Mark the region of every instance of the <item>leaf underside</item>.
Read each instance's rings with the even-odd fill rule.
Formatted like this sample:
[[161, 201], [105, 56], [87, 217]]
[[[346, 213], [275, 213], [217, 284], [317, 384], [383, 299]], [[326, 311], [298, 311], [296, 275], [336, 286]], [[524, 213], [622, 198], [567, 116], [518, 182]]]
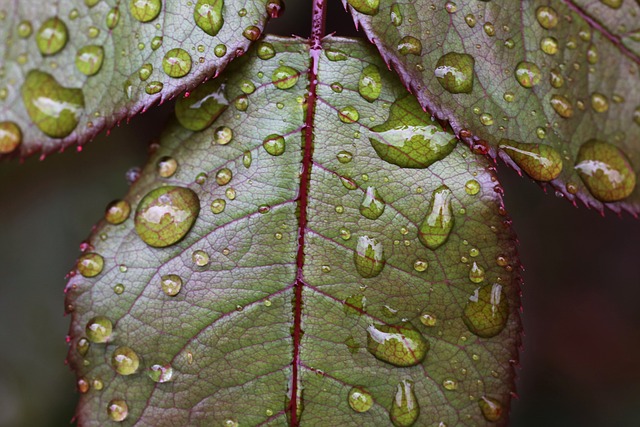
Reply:
[[[368, 45], [348, 39], [325, 38], [318, 65], [317, 88], [308, 99], [310, 47], [299, 40], [267, 37], [277, 54], [265, 61], [251, 50], [218, 78], [229, 106], [210, 127], [195, 133], [175, 123], [169, 126], [140, 178], [123, 199], [131, 205], [131, 215], [118, 226], [102, 220], [89, 239], [88, 252], [101, 255], [105, 266], [91, 269], [82, 261], [96, 256], [84, 254], [67, 286], [67, 309], [71, 314], [69, 363], [77, 373], [81, 395], [77, 415], [80, 426], [114, 425], [107, 410], [116, 399], [126, 402], [128, 413], [120, 425], [289, 425], [292, 415], [302, 426], [329, 425], [506, 425], [520, 338], [518, 262], [514, 239], [491, 166], [461, 143], [429, 167], [405, 168], [381, 159], [369, 138], [389, 144], [381, 127], [394, 111], [401, 122], [431, 121], [415, 102], [406, 101], [407, 91]], [[134, 230], [134, 213], [148, 192], [166, 186], [190, 188], [199, 199], [199, 215], [183, 240], [162, 248], [148, 246]], [[442, 245], [429, 250], [418, 235], [438, 191], [449, 196], [441, 211], [453, 215], [453, 227]], [[396, 346], [399, 367], [383, 360], [384, 344], [369, 352], [370, 331], [385, 331], [402, 335]], [[114, 329], [106, 343], [94, 342], [86, 350], [87, 324], [98, 315], [107, 317]], [[124, 345], [139, 355], [140, 365], [132, 375], [118, 375], [111, 358]], [[371, 409], [357, 413], [348, 402], [353, 387], [372, 396]], [[473, 334], [462, 317], [479, 298], [484, 310], [472, 317], [488, 328]], [[176, 274], [184, 283], [175, 297], [164, 294], [160, 278]], [[171, 381], [156, 383], [148, 376], [153, 365], [172, 367]], [[374, 91], [359, 90], [364, 70], [379, 72], [380, 80]], [[169, 157], [178, 162], [175, 174], [166, 178], [159, 177], [157, 164]], [[385, 209], [361, 207], [371, 186]], [[232, 130], [233, 138], [223, 145], [215, 143], [223, 126]], [[273, 75], [285, 65], [295, 72], [273, 83]], [[358, 243], [369, 242], [382, 252], [363, 252]], [[286, 143], [282, 153], [264, 141], [281, 141]], [[422, 343], [406, 355], [399, 351], [412, 342]], [[423, 360], [418, 360], [426, 340], [429, 348]], [[307, 120], [306, 114], [313, 106], [315, 114]], [[440, 239], [427, 233], [422, 239]]]
[[[436, 3], [425, 0], [398, 2], [390, 0], [342, 0], [356, 21], [423, 106], [437, 117], [448, 121], [456, 133], [478, 152], [487, 152], [541, 182], [549, 182], [558, 194], [573, 202], [580, 200], [586, 205], [602, 211], [605, 206], [617, 212], [625, 210], [636, 216], [640, 210], [640, 189], [634, 184], [640, 168], [640, 30], [638, 23], [640, 4], [636, 1], [558, 1], [519, 1], [503, 2], [474, 0]], [[441, 58], [450, 53], [465, 55], [473, 59], [473, 88], [456, 87], [451, 93], [436, 74], [447, 74]], [[520, 84], [514, 73], [522, 62], [532, 63], [536, 82], [527, 87]], [[513, 150], [500, 149], [513, 143], [524, 145], [518, 149], [534, 151], [533, 160], [519, 164]], [[536, 156], [539, 147], [552, 153], [554, 163], [547, 174]], [[599, 151], [579, 150], [593, 139], [613, 145]], [[616, 164], [629, 175], [625, 184], [615, 184], [624, 179], [606, 167]], [[594, 169], [594, 163], [583, 163], [585, 156], [604, 163]], [[592, 174], [599, 183], [583, 181], [585, 173]], [[448, 65], [460, 69], [462, 64], [449, 57]], [[411, 44], [411, 37], [420, 42], [420, 49]], [[625, 191], [610, 190], [617, 185], [626, 187]], [[525, 73], [532, 70], [532, 66], [525, 66]], [[445, 77], [452, 80], [453, 73]]]
[[[0, 5], [0, 140], [0, 155], [26, 156], [38, 152], [43, 155], [62, 150], [73, 143], [82, 144], [101, 131], [194, 87], [222, 70], [235, 57], [241, 55], [263, 30], [267, 16], [267, 5], [280, 8], [280, 0], [259, 0], [248, 2], [213, 0], [182, 2], [154, 0], [79, 0], [59, 2], [16, 2], [1, 0]], [[218, 11], [222, 20], [199, 18], [201, 26], [196, 25], [195, 13], [199, 10], [207, 11], [212, 18]], [[165, 56], [170, 61], [165, 72]], [[175, 49], [183, 49], [177, 57]]]

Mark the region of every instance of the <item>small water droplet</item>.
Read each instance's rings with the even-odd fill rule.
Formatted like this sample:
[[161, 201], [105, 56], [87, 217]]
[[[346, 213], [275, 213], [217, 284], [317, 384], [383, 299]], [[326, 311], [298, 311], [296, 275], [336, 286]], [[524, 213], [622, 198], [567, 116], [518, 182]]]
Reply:
[[20, 145], [22, 141], [22, 133], [18, 125], [13, 122], [5, 121], [0, 123], [0, 152], [1, 154], [13, 152]]
[[120, 12], [118, 7], [115, 7], [110, 10], [107, 14], [105, 20], [107, 28], [111, 30], [115, 28], [117, 25], [119, 21], [120, 17]]
[[558, 15], [555, 9], [551, 7], [547, 6], [541, 6], [536, 9], [536, 18], [539, 24], [545, 29], [552, 29], [558, 25]]
[[337, 82], [335, 82], [330, 85], [330, 86], [332, 90], [336, 93], [341, 93], [343, 90], [343, 85]]
[[483, 29], [486, 35], [490, 37], [493, 37], [495, 34], [495, 29], [494, 25], [490, 22], [486, 22], [483, 26]]
[[591, 105], [594, 111], [599, 112], [597, 113], [602, 113], [606, 112], [609, 108], [609, 104], [608, 100], [606, 96], [600, 93], [594, 92], [591, 96]]
[[245, 28], [242, 33], [245, 38], [251, 41], [255, 41], [259, 39], [261, 34], [261, 29], [256, 26], [252, 25]]
[[166, 178], [170, 177], [174, 175], [177, 169], [178, 165], [177, 161], [171, 157], [166, 156], [161, 158], [160, 158], [157, 164], [156, 170], [157, 170], [159, 176]]
[[214, 47], [214, 53], [218, 58], [222, 57], [227, 54], [227, 49], [226, 45], [222, 44], [219, 44]]
[[345, 228], [341, 228], [340, 231], [340, 237], [345, 241], [350, 239], [351, 237], [351, 231]]
[[161, 383], [165, 383], [169, 381], [173, 378], [174, 373], [173, 369], [170, 364], [165, 364], [163, 365], [159, 364], [155, 364], [150, 367], [148, 371], [148, 375], [154, 382]]
[[154, 51], [161, 47], [163, 42], [163, 37], [159, 36], [155, 36], [151, 41], [150, 45], [152, 49]]
[[155, 19], [159, 14], [162, 8], [161, 0], [131, 0], [129, 3], [129, 10], [133, 18], [141, 22], [149, 22]]
[[382, 243], [367, 236], [359, 236], [356, 250], [354, 254], [354, 263], [358, 274], [364, 278], [372, 278], [378, 276], [382, 271], [386, 262]]
[[339, 162], [343, 164], [344, 164], [348, 163], [352, 161], [353, 156], [351, 152], [345, 151], [344, 150], [339, 152], [336, 156]]
[[224, 199], [217, 199], [213, 200], [210, 207], [213, 214], [219, 214], [221, 213], [225, 210], [226, 204], [226, 203]]
[[25, 38], [29, 37], [32, 33], [32, 26], [31, 22], [27, 21], [21, 21], [18, 25], [17, 31], [20, 38]]
[[396, 393], [392, 401], [391, 409], [389, 413], [390, 419], [392, 423], [395, 427], [411, 427], [417, 420], [420, 413], [420, 408], [414, 392], [414, 385], [412, 381], [404, 379], [398, 384]]
[[493, 125], [494, 122], [493, 117], [491, 114], [486, 113], [482, 113], [479, 118], [480, 121], [483, 125], [488, 126]]
[[252, 155], [250, 151], [245, 151], [243, 154], [243, 160], [242, 158], [243, 164], [243, 165], [245, 168], [249, 168], [251, 166], [252, 160]]
[[96, 276], [102, 272], [104, 265], [104, 261], [103, 257], [98, 254], [94, 253], [86, 253], [79, 257], [77, 264], [77, 268], [81, 275], [88, 278]]
[[413, 265], [414, 269], [419, 272], [423, 272], [427, 270], [428, 266], [428, 262], [427, 261], [418, 259], [418, 260], [415, 261]]
[[550, 181], [557, 178], [563, 169], [563, 162], [560, 153], [551, 146], [544, 144], [528, 144], [518, 143], [514, 141], [503, 139], [500, 143], [499, 147], [523, 170], [534, 179], [540, 181]]
[[351, 408], [355, 411], [360, 413], [368, 411], [373, 405], [373, 397], [370, 392], [365, 389], [361, 387], [354, 387], [350, 389], [348, 396], [348, 402]]
[[42, 55], [53, 55], [61, 51], [65, 46], [68, 40], [68, 32], [66, 24], [60, 19], [55, 17], [45, 20], [38, 30], [35, 37], [38, 48]]
[[530, 88], [540, 83], [541, 77], [541, 72], [539, 68], [535, 63], [523, 61], [523, 62], [518, 63], [514, 71], [515, 78], [522, 87], [526, 88]]
[[558, 51], [559, 47], [557, 39], [553, 37], [543, 37], [540, 42], [540, 49], [545, 53], [549, 55], [555, 55]]
[[471, 93], [473, 87], [474, 75], [474, 59], [471, 55], [451, 52], [440, 57], [436, 64], [434, 73], [442, 87], [449, 92], [454, 94], [461, 93]]
[[598, 53], [596, 45], [590, 44], [587, 50], [587, 62], [592, 65], [597, 63], [598, 61]]
[[483, 396], [478, 400], [478, 404], [482, 413], [484, 417], [487, 421], [494, 422], [499, 420], [501, 416], [503, 411], [502, 406], [498, 400], [489, 397]]
[[163, 90], [163, 86], [164, 86], [162, 82], [158, 81], [152, 81], [145, 86], [145, 92], [150, 95], [156, 94]]
[[140, 363], [140, 359], [134, 350], [126, 346], [121, 346], [114, 351], [111, 358], [111, 364], [119, 375], [129, 375], [134, 374], [138, 370]]
[[489, 284], [475, 290], [474, 294], [470, 297], [464, 309], [463, 320], [470, 331], [479, 337], [488, 338], [492, 337], [500, 333], [504, 328], [507, 322], [509, 311], [508, 303], [504, 292], [501, 285], [497, 284]]
[[121, 295], [125, 290], [125, 286], [122, 284], [116, 284], [113, 289], [114, 293], [117, 295]]
[[219, 186], [223, 186], [228, 184], [232, 179], [233, 178], [233, 174], [231, 170], [227, 168], [221, 168], [216, 174], [216, 181]]
[[420, 226], [418, 232], [418, 237], [421, 243], [428, 248], [434, 250], [446, 242], [454, 225], [454, 220], [451, 202], [452, 194], [450, 189], [444, 185], [434, 190], [427, 215]]
[[291, 67], [282, 65], [274, 70], [272, 74], [272, 83], [278, 88], [284, 90], [288, 89], [294, 86], [297, 82], [299, 78], [299, 72], [295, 69]]
[[370, 15], [376, 15], [379, 10], [379, 0], [348, 0], [349, 5], [359, 12], [363, 14]]
[[550, 100], [550, 104], [559, 116], [563, 118], [571, 118], [574, 112], [573, 107], [570, 101], [565, 97], [561, 95], [553, 95]]
[[82, 338], [80, 339], [79, 339], [76, 345], [76, 350], [79, 355], [84, 357], [87, 353], [90, 347], [90, 343], [88, 339], [86, 338]]
[[110, 419], [116, 422], [122, 422], [127, 418], [129, 409], [127, 404], [124, 400], [120, 399], [112, 399], [109, 403], [107, 407], [107, 412]]
[[559, 70], [555, 69], [550, 70], [550, 75], [549, 79], [551, 86], [555, 88], [559, 88], [563, 86], [564, 84], [564, 78]]
[[141, 81], [146, 81], [151, 75], [153, 71], [153, 67], [150, 63], [146, 63], [141, 66], [138, 72], [138, 75]]
[[468, 181], [465, 184], [465, 192], [470, 195], [474, 195], [478, 194], [481, 188], [479, 182], [473, 179]]
[[180, 291], [182, 287], [183, 283], [182, 279], [180, 276], [173, 274], [163, 275], [161, 278], [161, 286], [162, 290], [166, 295], [171, 296], [176, 296]]
[[422, 51], [422, 45], [419, 39], [411, 36], [405, 36], [399, 41], [397, 48], [401, 55], [420, 55]]
[[484, 269], [475, 262], [473, 262], [472, 266], [469, 271], [469, 280], [474, 283], [480, 283], [484, 281], [485, 277], [485, 273]]
[[227, 188], [225, 191], [225, 196], [230, 200], [234, 200], [236, 197], [236, 190], [233, 188]]
[[76, 68], [82, 73], [88, 76], [96, 75], [101, 68], [104, 56], [104, 51], [101, 46], [93, 45], [89, 45], [81, 48], [77, 51], [75, 61]]
[[274, 46], [270, 43], [262, 41], [263, 42], [258, 43], [257, 48], [257, 53], [259, 58], [263, 60], [267, 60], [272, 58], [275, 56], [276, 52]]
[[396, 325], [370, 325], [367, 329], [367, 348], [370, 353], [378, 359], [382, 361], [396, 366], [403, 367], [413, 366], [419, 364], [425, 358], [430, 346], [422, 335], [411, 323], [406, 322]]
[[360, 76], [358, 88], [359, 93], [366, 101], [372, 102], [379, 98], [382, 87], [381, 76], [378, 67], [375, 65], [369, 65], [364, 68]]
[[354, 123], [358, 121], [359, 117], [359, 113], [355, 107], [349, 105], [343, 108], [338, 111], [338, 116], [341, 121], [348, 124]]
[[197, 250], [193, 252], [192, 256], [192, 260], [197, 266], [202, 267], [206, 266], [209, 264], [210, 260], [209, 256], [205, 251], [201, 250]]
[[344, 52], [340, 50], [336, 49], [326, 48], [327, 49], [323, 49], [326, 56], [328, 60], [333, 61], [343, 61], [347, 59], [348, 59], [348, 55]]
[[477, 23], [476, 18], [473, 14], [467, 14], [465, 17], [465, 21], [470, 28], [474, 28], [476, 24]]
[[443, 380], [442, 384], [445, 389], [449, 391], [454, 391], [457, 389], [458, 385], [456, 381], [451, 379], [447, 379]]
[[122, 223], [129, 217], [131, 209], [130, 205], [127, 201], [123, 200], [117, 200], [110, 203], [107, 207], [105, 213], [105, 219], [108, 223], [116, 225]]
[[197, 219], [200, 209], [200, 202], [196, 193], [186, 187], [170, 186], [164, 186], [151, 191], [143, 197], [137, 208], [135, 216], [135, 228], [137, 233], [144, 242], [153, 247], [165, 247], [177, 243], [187, 234]]
[[433, 314], [424, 312], [420, 314], [420, 320], [423, 325], [427, 327], [433, 327], [436, 325], [437, 321], [436, 317]]
[[280, 156], [285, 152], [286, 148], [286, 144], [285, 139], [282, 135], [274, 134], [269, 134], [263, 141], [263, 147], [267, 153], [273, 156]]
[[367, 188], [359, 209], [361, 214], [367, 218], [373, 220], [377, 219], [381, 216], [385, 209], [386, 204], [379, 194], [376, 188], [369, 186]]
[[[104, 316], [96, 316], [88, 321], [86, 325], [85, 330], [88, 340], [94, 343], [104, 343], [108, 341], [111, 337], [113, 326], [111, 320]], [[86, 346], [87, 350], [89, 345], [87, 342]], [[80, 353], [80, 349], [78, 346], [78, 350]]]

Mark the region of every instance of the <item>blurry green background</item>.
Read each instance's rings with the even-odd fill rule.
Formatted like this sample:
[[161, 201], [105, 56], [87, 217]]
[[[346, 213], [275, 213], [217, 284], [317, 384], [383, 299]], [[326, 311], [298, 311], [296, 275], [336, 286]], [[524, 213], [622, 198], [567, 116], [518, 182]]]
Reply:
[[[537, 185], [500, 165], [499, 174], [506, 191], [505, 200], [521, 242], [521, 261], [526, 267], [523, 294], [525, 335], [517, 391], [521, 399], [513, 401], [511, 426], [640, 426], [640, 222], [626, 215], [621, 218], [610, 212], [604, 217], [582, 207], [578, 209], [550, 194], [545, 195]], [[127, 190], [126, 170], [144, 164], [148, 142], [159, 133], [161, 123], [173, 112], [169, 104], [131, 120], [131, 125], [116, 128], [86, 145], [80, 154], [72, 147], [62, 154], [55, 154], [40, 162], [35, 156], [23, 162], [0, 162], [0, 413], [0, 427], [68, 426], [74, 410], [76, 395], [73, 375], [64, 363], [67, 348], [65, 340], [69, 320], [63, 316], [64, 275], [73, 267], [80, 242], [87, 237], [109, 201], [123, 196]], [[284, 17], [270, 25], [271, 33], [307, 35], [310, 15], [307, 2], [289, 1]], [[328, 32], [336, 31], [340, 35], [356, 35], [337, 3], [330, 2]]]

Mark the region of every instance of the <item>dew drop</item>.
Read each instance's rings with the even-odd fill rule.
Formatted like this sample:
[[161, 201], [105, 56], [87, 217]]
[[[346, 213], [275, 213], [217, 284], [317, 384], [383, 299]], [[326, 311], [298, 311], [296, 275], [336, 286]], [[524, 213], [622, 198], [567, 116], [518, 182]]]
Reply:
[[178, 78], [183, 77], [188, 74], [191, 69], [192, 61], [188, 52], [180, 48], [175, 48], [168, 51], [163, 58], [162, 65], [164, 72], [169, 76], [173, 78]]
[[171, 157], [167, 156], [160, 158], [157, 164], [156, 168], [159, 176], [166, 178], [170, 177], [174, 175], [178, 167], [178, 163], [175, 159]]
[[192, 253], [192, 260], [196, 265], [200, 267], [204, 267], [208, 265], [210, 261], [209, 255], [204, 251], [202, 250], [197, 250]]
[[125, 290], [125, 286], [122, 284], [116, 284], [113, 289], [114, 293], [117, 295], [121, 295]]
[[159, 36], [155, 36], [151, 41], [150, 45], [152, 50], [154, 50], [154, 51], [161, 47], [163, 42], [163, 37]]
[[251, 25], [245, 28], [242, 33], [245, 38], [251, 41], [255, 41], [259, 39], [261, 34], [261, 29], [256, 26]]
[[129, 10], [133, 18], [141, 22], [149, 22], [155, 19], [159, 14], [161, 10], [162, 6], [161, 0], [130, 0], [129, 5]]
[[494, 123], [493, 116], [490, 114], [486, 113], [482, 113], [479, 119], [482, 124], [486, 126], [494, 125], [492, 124]]
[[120, 12], [118, 7], [115, 7], [110, 10], [107, 14], [105, 20], [107, 28], [111, 30], [115, 28], [117, 25], [119, 21], [120, 17]]
[[33, 30], [31, 22], [27, 21], [21, 21], [18, 25], [17, 29], [18, 35], [21, 38], [27, 38], [31, 35]]
[[263, 141], [263, 147], [267, 153], [273, 156], [280, 156], [285, 152], [286, 148], [285, 138], [281, 135], [275, 134], [269, 134]]
[[79, 49], [76, 55], [75, 62], [76, 68], [82, 73], [88, 76], [95, 75], [101, 69], [104, 57], [104, 51], [101, 46], [93, 45], [88, 45]]
[[150, 367], [148, 371], [148, 375], [154, 382], [161, 383], [165, 383], [170, 381], [173, 377], [174, 373], [173, 369], [170, 364], [160, 365], [162, 364], [155, 364]]
[[108, 404], [107, 409], [107, 413], [109, 417], [112, 421], [118, 422], [122, 422], [127, 418], [128, 414], [128, 405], [124, 400], [120, 399], [112, 399]]
[[82, 339], [79, 339], [76, 346], [76, 350], [79, 355], [84, 357], [87, 353], [90, 347], [90, 343], [88, 339], [84, 338], [80, 338]]
[[389, 414], [392, 424], [396, 427], [409, 427], [413, 425], [419, 417], [420, 409], [417, 399], [415, 395], [413, 382], [405, 379], [398, 384], [396, 394], [393, 399]]
[[379, 10], [379, 0], [348, 0], [348, 4], [352, 7], [357, 11], [363, 14], [370, 15], [376, 15]]
[[213, 214], [218, 214], [222, 213], [225, 209], [226, 205], [226, 201], [223, 199], [216, 199], [212, 201], [210, 208]]
[[403, 367], [413, 366], [419, 364], [425, 358], [430, 346], [423, 336], [415, 329], [411, 323], [402, 323], [398, 325], [370, 325], [367, 329], [367, 349], [373, 356], [382, 361], [396, 366]]
[[539, 6], [536, 11], [536, 18], [539, 24], [545, 29], [551, 29], [557, 26], [559, 21], [557, 11], [551, 7], [547, 6]]
[[592, 44], [588, 47], [587, 52], [587, 62], [592, 65], [597, 63], [598, 61], [598, 54], [597, 49], [595, 45]]
[[336, 93], [341, 93], [343, 90], [343, 86], [339, 82], [335, 82], [330, 85], [330, 86], [332, 90]]
[[161, 278], [161, 287], [163, 292], [168, 296], [176, 296], [180, 291], [182, 287], [183, 283], [182, 279], [180, 276], [173, 274], [163, 275]]
[[223, 186], [228, 184], [232, 179], [233, 175], [232, 171], [228, 168], [221, 168], [216, 174], [216, 181], [219, 186]]
[[608, 100], [606, 96], [600, 93], [594, 92], [591, 96], [591, 105], [594, 111], [599, 112], [597, 113], [602, 113], [606, 112], [609, 108], [609, 104]]
[[243, 154], [243, 160], [242, 158], [243, 165], [245, 168], [249, 168], [251, 166], [252, 162], [252, 156], [251, 151], [245, 151]]
[[[102, 316], [96, 316], [88, 321], [86, 325], [85, 330], [88, 340], [94, 343], [104, 343], [108, 341], [111, 337], [113, 326], [111, 320], [106, 317]], [[88, 349], [88, 342], [87, 347]]]
[[456, 381], [451, 379], [445, 379], [442, 383], [443, 386], [446, 390], [451, 391], [455, 391], [458, 387], [458, 385]]
[[248, 97], [245, 95], [240, 95], [234, 102], [234, 107], [239, 111], [246, 111], [248, 108], [249, 104]]
[[270, 43], [266, 42], [262, 41], [264, 42], [260, 42], [257, 46], [257, 54], [259, 58], [263, 60], [267, 60], [273, 58], [276, 54], [274, 46]]
[[543, 144], [530, 144], [518, 143], [514, 141], [503, 139], [500, 143], [499, 147], [523, 170], [532, 178], [539, 181], [550, 181], [557, 178], [563, 169], [563, 161], [560, 153], [551, 146]]
[[469, 280], [473, 283], [480, 283], [484, 281], [485, 277], [485, 273], [484, 269], [475, 262], [472, 265], [471, 269], [469, 271]]
[[550, 72], [550, 76], [549, 80], [552, 87], [557, 88], [561, 88], [564, 84], [564, 78], [559, 70], [553, 68]]
[[516, 79], [521, 86], [525, 88], [530, 88], [540, 83], [541, 77], [541, 72], [539, 68], [535, 63], [529, 62], [524, 61], [517, 64], [514, 73]]
[[592, 195], [599, 200], [605, 202], [611, 202], [623, 200], [633, 193], [636, 185], [636, 176], [628, 157], [617, 147], [607, 142], [591, 139], [582, 145], [578, 151], [575, 168], [584, 183]]
[[150, 63], [146, 63], [141, 66], [138, 72], [138, 75], [141, 81], [146, 81], [151, 75], [153, 71], [153, 67]]
[[507, 298], [500, 284], [489, 284], [475, 290], [474, 294], [470, 297], [464, 309], [463, 320], [466, 325], [471, 332], [480, 337], [489, 338], [498, 334], [504, 329], [509, 315]]
[[503, 411], [502, 406], [498, 400], [489, 397], [483, 396], [478, 400], [478, 404], [482, 413], [484, 417], [487, 421], [494, 422], [499, 420], [501, 416]]
[[12, 152], [21, 144], [22, 140], [22, 133], [18, 125], [13, 122], [5, 121], [0, 123], [0, 154], [4, 154]]
[[340, 50], [336, 49], [332, 49], [328, 48], [330, 49], [323, 49], [326, 56], [328, 60], [335, 62], [336, 61], [343, 61], [347, 59], [348, 59], [348, 55], [344, 52]]
[[410, 36], [404, 36], [400, 41], [397, 46], [398, 52], [402, 55], [420, 55], [422, 51], [422, 46], [421, 42], [417, 38]]
[[477, 22], [475, 16], [472, 14], [467, 14], [465, 17], [465, 21], [470, 28], [476, 27], [475, 26]]
[[477, 181], [473, 179], [468, 181], [465, 184], [465, 192], [470, 195], [476, 195], [480, 191], [481, 187], [478, 181]]
[[436, 67], [434, 72], [441, 86], [450, 93], [469, 93], [472, 91], [474, 78], [474, 59], [471, 55], [451, 52], [440, 57], [436, 64]]
[[104, 260], [102, 256], [98, 254], [94, 253], [85, 253], [78, 259], [77, 264], [77, 268], [81, 275], [88, 278], [94, 277], [101, 273], [103, 269], [104, 265]]
[[65, 46], [68, 40], [68, 32], [66, 24], [60, 19], [55, 17], [45, 20], [38, 30], [35, 37], [38, 48], [42, 55], [53, 55], [61, 51]]
[[426, 271], [428, 267], [428, 263], [427, 261], [418, 259], [418, 260], [415, 261], [413, 265], [415, 271], [422, 272]]
[[195, 222], [200, 210], [200, 202], [196, 193], [186, 187], [170, 186], [165, 186], [153, 190], [143, 197], [137, 208], [135, 216], [135, 228], [137, 233], [144, 242], [153, 247], [165, 247], [177, 243], [187, 234]]
[[427, 327], [433, 327], [436, 325], [437, 321], [436, 317], [433, 314], [424, 312], [420, 314], [420, 320], [423, 325]]
[[395, 3], [391, 6], [390, 11], [390, 21], [393, 26], [397, 27], [401, 25], [403, 21], [403, 16], [400, 8], [400, 4]]
[[367, 101], [372, 102], [376, 100], [380, 95], [382, 87], [381, 76], [378, 67], [375, 65], [369, 65], [363, 69], [359, 81], [358, 90], [360, 95]]
[[373, 127], [372, 131], [378, 134], [376, 138], [368, 138], [373, 147], [382, 160], [405, 168], [426, 168], [435, 162], [444, 158], [454, 149], [457, 141], [454, 135], [444, 131], [438, 122], [431, 121], [430, 116], [425, 113], [414, 96], [408, 95], [399, 99], [391, 105], [389, 117], [385, 123]]
[[[182, 126], [190, 130], [196, 131], [200, 131], [210, 126], [226, 109], [229, 103], [224, 94], [225, 85], [220, 83], [218, 79], [208, 81], [198, 86], [195, 90], [190, 93], [189, 97], [183, 97], [177, 100], [175, 107], [175, 113], [178, 120]], [[214, 134], [214, 141], [218, 135]], [[216, 143], [221, 143], [216, 140]]]
[[343, 108], [338, 111], [338, 116], [341, 121], [348, 124], [354, 123], [358, 121], [359, 117], [359, 113], [355, 107], [349, 105]]
[[123, 375], [130, 375], [135, 373], [138, 369], [140, 364], [140, 360], [138, 356], [135, 351], [130, 348], [125, 346], [121, 346], [116, 349], [113, 353], [111, 359], [111, 363], [114, 368], [118, 374]]
[[563, 118], [571, 118], [574, 112], [573, 107], [570, 101], [565, 97], [561, 95], [553, 95], [550, 100], [550, 104], [558, 115]]
[[77, 384], [77, 388], [80, 393], [85, 393], [89, 391], [90, 385], [86, 378], [82, 377], [78, 379]]
[[272, 75], [272, 81], [274, 85], [278, 88], [283, 90], [288, 89], [294, 86], [297, 82], [299, 78], [299, 72], [295, 69], [291, 67], [283, 65], [275, 69]]
[[68, 136], [77, 126], [85, 106], [83, 93], [81, 89], [74, 89], [61, 86], [54, 77], [49, 74], [32, 69], [26, 76], [21, 92], [24, 105], [33, 123], [43, 132], [47, 135], [54, 138], [62, 138]]
[[359, 208], [361, 214], [365, 217], [373, 220], [377, 219], [381, 216], [385, 209], [386, 205], [384, 201], [380, 196], [376, 188], [369, 186], [366, 190], [365, 194]]
[[227, 49], [226, 45], [222, 44], [219, 44], [214, 47], [214, 53], [218, 58], [222, 57], [227, 54]]
[[129, 217], [131, 209], [130, 205], [127, 201], [123, 200], [117, 200], [110, 203], [107, 207], [105, 213], [105, 219], [108, 223], [116, 225], [122, 223]]
[[444, 185], [434, 190], [427, 215], [420, 226], [418, 232], [418, 238], [423, 245], [428, 248], [434, 250], [446, 242], [454, 225], [454, 220], [451, 202], [452, 194], [450, 189]]
[[549, 55], [555, 55], [558, 51], [559, 47], [557, 39], [553, 37], [543, 37], [540, 42], [540, 49], [545, 53]]
[[150, 95], [156, 94], [163, 90], [163, 83], [159, 81], [152, 81], [145, 86], [145, 92]]
[[338, 231], [340, 232], [340, 237], [345, 241], [350, 239], [351, 238], [351, 234], [350, 230], [346, 229], [347, 228], [342, 228]]
[[353, 156], [351, 152], [345, 151], [344, 150], [339, 152], [336, 156], [336, 157], [340, 163], [345, 164], [346, 164], [352, 161]]
[[348, 398], [348, 402], [351, 408], [355, 411], [360, 413], [368, 411], [373, 405], [373, 398], [370, 392], [361, 387], [354, 387], [349, 391]]
[[483, 29], [486, 35], [490, 37], [493, 37], [495, 34], [495, 29], [494, 25], [490, 22], [488, 22], [483, 25]]

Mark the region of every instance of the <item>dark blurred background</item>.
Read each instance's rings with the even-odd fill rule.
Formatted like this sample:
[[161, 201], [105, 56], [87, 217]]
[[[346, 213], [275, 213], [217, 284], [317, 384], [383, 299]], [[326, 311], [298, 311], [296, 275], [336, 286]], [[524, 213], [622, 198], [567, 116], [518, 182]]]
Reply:
[[[597, 212], [575, 207], [551, 194], [545, 195], [537, 185], [500, 165], [499, 174], [506, 191], [505, 200], [521, 242], [521, 261], [526, 267], [523, 295], [525, 335], [517, 391], [520, 397], [512, 404], [511, 427], [546, 426], [640, 426], [640, 222], [626, 215], [620, 218], [610, 212], [603, 219]], [[64, 364], [68, 319], [63, 316], [64, 275], [74, 265], [80, 242], [87, 237], [93, 224], [102, 216], [107, 202], [123, 196], [127, 190], [126, 171], [145, 162], [148, 142], [159, 133], [157, 124], [173, 113], [170, 104], [132, 119], [130, 125], [117, 128], [86, 145], [80, 154], [73, 148], [40, 161], [36, 158], [0, 163], [0, 376], [0, 427], [69, 426], [76, 398], [73, 375]], [[286, 15], [270, 24], [269, 31], [284, 35], [308, 33], [310, 12], [305, 1], [288, 1]], [[358, 35], [339, 4], [331, 1], [327, 31], [350, 36]]]

